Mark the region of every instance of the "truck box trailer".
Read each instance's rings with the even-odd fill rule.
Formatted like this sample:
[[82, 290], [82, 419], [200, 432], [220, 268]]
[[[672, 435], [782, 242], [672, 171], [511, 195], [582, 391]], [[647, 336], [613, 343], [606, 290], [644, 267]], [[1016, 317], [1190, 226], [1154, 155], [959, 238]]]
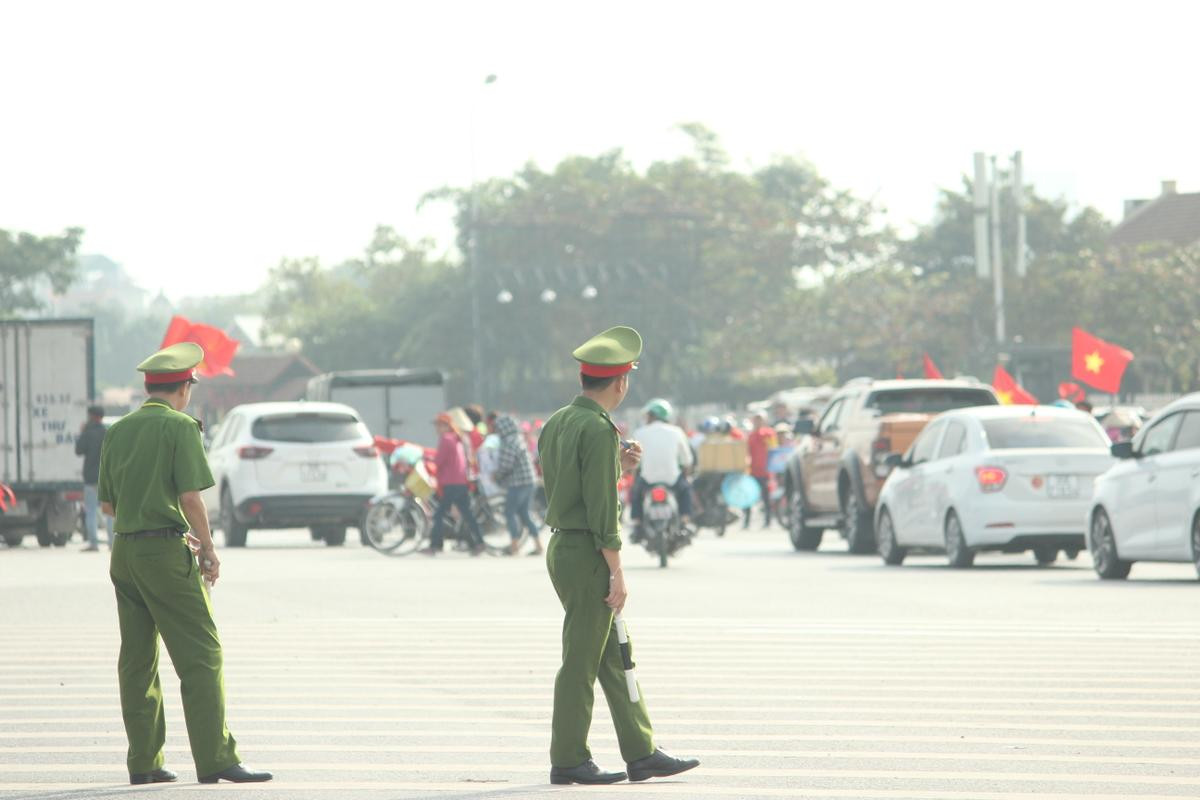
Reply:
[[395, 370], [363, 370], [334, 372], [314, 377], [308, 382], [306, 398], [312, 401], [343, 403], [355, 409], [373, 435], [410, 441], [426, 446], [436, 446], [436, 437], [432, 422], [435, 415], [445, 409], [444, 375], [436, 369], [399, 369]]
[[76, 528], [82, 491], [82, 459], [75, 454], [75, 442], [94, 394], [94, 340], [92, 319], [0, 320], [0, 482], [12, 487], [17, 503], [0, 515], [0, 536], [11, 546], [18, 546], [26, 535], [35, 535], [41, 546], [64, 545]]

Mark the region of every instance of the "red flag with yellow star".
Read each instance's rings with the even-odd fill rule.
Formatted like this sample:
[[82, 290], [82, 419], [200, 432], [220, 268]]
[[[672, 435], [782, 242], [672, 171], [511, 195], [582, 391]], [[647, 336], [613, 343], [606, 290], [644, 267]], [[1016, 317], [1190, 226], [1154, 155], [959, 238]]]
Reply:
[[1119, 391], [1123, 375], [1127, 366], [1134, 358], [1132, 353], [1116, 345], [1111, 344], [1077, 327], [1072, 332], [1072, 377], [1087, 384], [1100, 391], [1114, 394]]
[[992, 385], [996, 392], [1001, 404], [1038, 405], [1038, 399], [1021, 386], [1011, 374], [1001, 366], [997, 364], [994, 373]]
[[224, 331], [204, 323], [194, 323], [181, 316], [173, 316], [160, 346], [162, 348], [181, 342], [190, 342], [200, 345], [204, 352], [204, 360], [197, 366], [197, 371], [201, 376], [210, 377], [235, 374], [230, 365], [241, 342], [228, 336]]

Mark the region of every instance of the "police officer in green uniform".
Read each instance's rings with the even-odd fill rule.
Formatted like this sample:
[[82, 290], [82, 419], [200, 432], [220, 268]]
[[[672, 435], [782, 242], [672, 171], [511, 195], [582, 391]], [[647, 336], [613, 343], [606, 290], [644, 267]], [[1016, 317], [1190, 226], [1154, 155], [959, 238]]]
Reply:
[[551, 784], [611, 784], [626, 779], [626, 772], [603, 772], [593, 761], [587, 743], [597, 678], [606, 696], [630, 781], [673, 775], [698, 766], [699, 761], [673, 758], [655, 747], [652, 728], [643, 700], [631, 703], [614, 625], [614, 614], [622, 611], [627, 595], [620, 557], [621, 545], [617, 483], [622, 471], [633, 471], [641, 457], [640, 445], [633, 443], [623, 448], [610, 416], [627, 394], [630, 374], [642, 352], [642, 339], [634, 329], [620, 325], [597, 335], [573, 352], [580, 364], [582, 394], [548, 419], [538, 442], [548, 504], [546, 523], [554, 530], [547, 552], [548, 573], [565, 610], [562, 663], [555, 682], [551, 751]]
[[110, 576], [115, 588], [121, 638], [118, 671], [123, 718], [129, 745], [127, 761], [131, 784], [173, 782], [178, 776], [164, 768], [165, 719], [158, 667], [158, 638], [160, 634], [181, 682], [182, 701], [193, 758], [200, 783], [268, 781], [271, 773], [246, 769], [240, 762], [235, 743], [226, 726], [221, 647], [204, 581], [216, 583], [220, 568], [200, 491], [213, 485], [197, 421], [183, 412], [190, 400], [195, 368], [203, 359], [203, 350], [193, 343], [180, 343], [159, 351], [140, 364], [148, 397], [142, 407], [112, 425], [103, 442], [98, 490], [104, 511], [115, 518]]

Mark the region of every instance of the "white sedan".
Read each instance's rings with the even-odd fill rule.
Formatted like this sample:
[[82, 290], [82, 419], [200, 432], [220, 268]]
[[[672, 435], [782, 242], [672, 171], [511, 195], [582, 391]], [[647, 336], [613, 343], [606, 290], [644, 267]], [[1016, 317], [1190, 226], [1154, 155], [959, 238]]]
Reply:
[[886, 564], [900, 565], [909, 551], [945, 552], [952, 567], [970, 567], [977, 551], [990, 550], [1013, 553], [1033, 550], [1039, 565], [1053, 563], [1061, 549], [1072, 558], [1085, 547], [1085, 526], [1095, 478], [1114, 464], [1107, 436], [1091, 416], [1070, 408], [1006, 405], [961, 409], [945, 413], [933, 419], [903, 456], [893, 456], [894, 468], [881, 491], [876, 513], [877, 546]]
[[1127, 576], [1134, 561], [1194, 562], [1200, 572], [1200, 394], [1192, 394], [1173, 402], [1157, 414], [1132, 441], [1114, 444], [1111, 451], [1121, 460], [1098, 479], [1089, 521], [1090, 527], [1089, 546], [1097, 573], [1104, 579], [1121, 579]]

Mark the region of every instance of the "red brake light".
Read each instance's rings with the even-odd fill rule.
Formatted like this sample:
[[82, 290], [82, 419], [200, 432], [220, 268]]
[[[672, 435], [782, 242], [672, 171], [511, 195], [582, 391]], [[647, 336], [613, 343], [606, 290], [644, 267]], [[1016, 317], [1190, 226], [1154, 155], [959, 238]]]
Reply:
[[975, 470], [980, 489], [985, 492], [994, 492], [1002, 490], [1007, 480], [1007, 472], [1003, 468], [991, 466], [981, 466]]
[[370, 445], [368, 446], [361, 446], [353, 448], [355, 453], [365, 458], [375, 458], [379, 457], [379, 449], [374, 445]]
[[264, 458], [273, 452], [273, 448], [254, 446], [244, 446], [237, 449], [238, 457], [244, 460], [255, 460]]
[[656, 487], [651, 490], [651, 499], [657, 503], [662, 503], [667, 501], [667, 490], [662, 487]]
[[65, 501], [83, 501], [83, 491], [66, 491], [62, 496]]

